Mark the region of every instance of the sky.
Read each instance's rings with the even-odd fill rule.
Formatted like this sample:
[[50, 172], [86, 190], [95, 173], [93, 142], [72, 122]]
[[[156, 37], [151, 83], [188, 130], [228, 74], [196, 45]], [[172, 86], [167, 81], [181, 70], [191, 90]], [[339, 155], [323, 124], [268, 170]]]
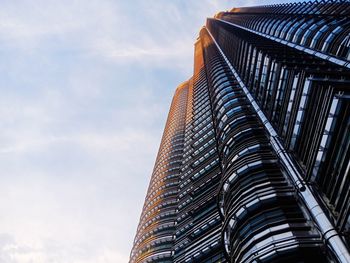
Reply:
[[128, 259], [172, 96], [176, 86], [191, 76], [193, 67], [193, 44], [206, 17], [212, 16], [217, 12], [239, 6], [274, 3], [267, 0], [230, 1], [190, 0], [55, 0], [0, 0], [0, 212], [0, 263], [126, 263]]

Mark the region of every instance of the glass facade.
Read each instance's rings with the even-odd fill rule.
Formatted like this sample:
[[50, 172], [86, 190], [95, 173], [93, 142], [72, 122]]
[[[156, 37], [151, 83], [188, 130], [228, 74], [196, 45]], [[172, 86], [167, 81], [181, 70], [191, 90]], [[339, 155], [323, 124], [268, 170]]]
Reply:
[[350, 79], [350, 3], [346, 1], [324, 1], [266, 6], [235, 8], [228, 12], [222, 12], [207, 20], [206, 26], [202, 28], [195, 44], [193, 77], [178, 88], [174, 97], [131, 255], [130, 262], [350, 262], [349, 248], [350, 242]]
[[184, 147], [184, 137], [189, 90], [187, 82], [178, 87], [173, 98], [161, 144], [155, 164], [145, 201], [133, 247], [130, 258], [130, 262], [172, 262], [172, 254], [174, 243], [174, 236], [176, 228], [176, 224], [178, 200], [177, 200], [180, 177], [180, 172]]

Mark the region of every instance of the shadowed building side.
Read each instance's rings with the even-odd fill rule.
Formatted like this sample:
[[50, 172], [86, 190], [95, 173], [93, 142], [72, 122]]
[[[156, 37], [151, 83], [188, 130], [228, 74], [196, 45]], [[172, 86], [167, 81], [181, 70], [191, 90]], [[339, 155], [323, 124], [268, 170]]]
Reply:
[[221, 173], [216, 142], [208, 85], [201, 42], [198, 38], [195, 44], [194, 61], [194, 74], [191, 82], [193, 86], [193, 94], [191, 98], [192, 111], [188, 111], [191, 116], [186, 128], [185, 139], [184, 160], [181, 172], [181, 182], [179, 188], [179, 202], [176, 233], [176, 240], [174, 248], [174, 262], [198, 262], [202, 263], [221, 262], [226, 262], [223, 252], [221, 238], [221, 220], [217, 204], [217, 191], [220, 181]]
[[210, 84], [210, 90], [217, 141], [222, 170], [221, 184], [218, 193], [218, 205], [223, 219], [222, 238], [227, 256], [231, 262], [312, 262], [326, 262], [321, 235], [316, 226], [312, 221], [303, 204], [296, 198], [297, 194], [292, 182], [288, 180], [271, 145], [267, 134], [254, 109], [215, 45], [206, 28], [200, 34], [204, 49], [208, 79]]

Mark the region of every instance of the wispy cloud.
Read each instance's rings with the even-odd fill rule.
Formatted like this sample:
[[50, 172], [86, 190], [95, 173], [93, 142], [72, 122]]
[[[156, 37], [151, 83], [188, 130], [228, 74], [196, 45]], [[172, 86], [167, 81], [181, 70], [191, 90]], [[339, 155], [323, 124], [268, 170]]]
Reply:
[[[91, 244], [72, 244], [58, 243], [53, 240], [44, 240], [46, 242], [29, 245], [20, 245], [10, 234], [0, 234], [0, 262], [13, 263], [21, 262], [22, 263], [33, 263], [62, 262], [63, 257], [67, 262], [86, 263], [90, 263], [103, 262], [108, 263], [123, 262], [127, 262], [128, 258], [122, 253], [112, 248], [106, 248], [100, 249]], [[65, 243], [70, 243], [69, 241]]]

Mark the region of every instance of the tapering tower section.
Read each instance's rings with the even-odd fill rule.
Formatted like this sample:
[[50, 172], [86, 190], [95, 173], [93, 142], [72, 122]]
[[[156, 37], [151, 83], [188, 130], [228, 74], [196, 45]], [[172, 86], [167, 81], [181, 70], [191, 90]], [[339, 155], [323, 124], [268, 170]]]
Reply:
[[227, 262], [240, 263], [313, 262], [350, 263], [350, 29], [350, 1], [330, 0], [278, 5], [238, 8], [219, 13], [213, 18], [209, 18], [195, 43], [194, 75], [176, 91], [143, 210], [130, 262], [219, 263]]
[[178, 191], [179, 178], [183, 155], [184, 139], [189, 90], [189, 83], [185, 82], [177, 88], [171, 105], [162, 139], [149, 186], [134, 243], [130, 259], [130, 263], [146, 262], [172, 262], [172, 252], [174, 240]]
[[209, 263], [216, 262], [226, 262], [223, 252], [221, 238], [221, 220], [217, 204], [217, 190], [220, 183], [221, 172], [216, 141], [210, 97], [203, 54], [202, 43], [200, 39], [195, 42], [194, 63], [194, 73], [191, 83], [193, 87], [193, 93], [191, 103], [191, 110], [188, 111], [190, 117], [186, 127], [184, 157], [183, 166], [181, 172], [181, 182], [179, 188], [179, 202], [176, 233], [176, 240], [174, 250], [174, 263], [191, 262]]

